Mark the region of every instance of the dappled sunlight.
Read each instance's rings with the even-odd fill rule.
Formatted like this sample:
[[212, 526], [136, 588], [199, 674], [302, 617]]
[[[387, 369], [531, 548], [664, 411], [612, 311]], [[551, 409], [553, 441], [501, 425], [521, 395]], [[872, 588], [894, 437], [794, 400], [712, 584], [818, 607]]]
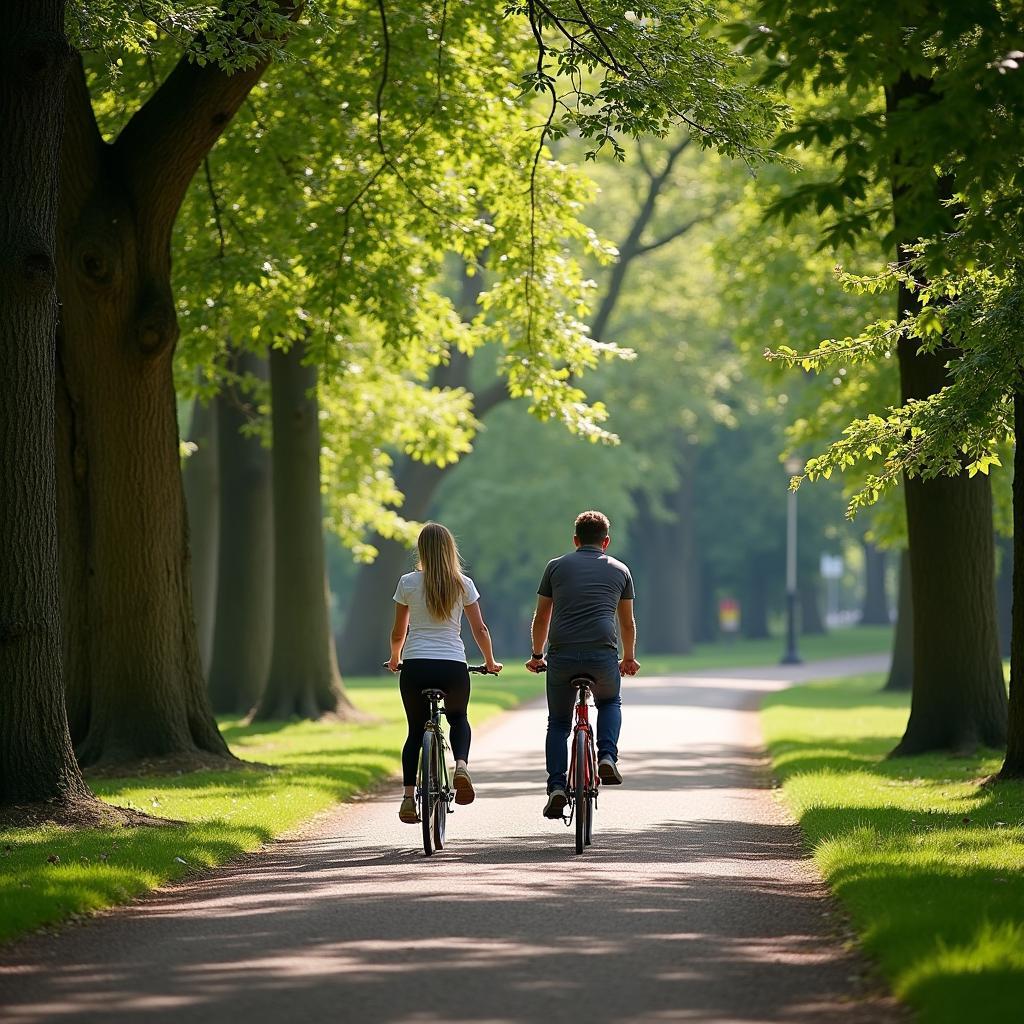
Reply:
[[981, 784], [981, 780], [997, 770], [1002, 756], [990, 751], [959, 758], [932, 755], [887, 759], [906, 722], [908, 696], [879, 693], [879, 678], [860, 677], [798, 688], [770, 697], [763, 717], [776, 774], [782, 779], [786, 799], [797, 815], [824, 876], [850, 912], [868, 950], [878, 956], [890, 974], [897, 994], [926, 1009], [930, 1020], [951, 1020], [942, 1007], [986, 1004], [993, 1018], [1020, 1013], [1005, 994], [1024, 986], [1021, 923], [1024, 918], [1024, 783]]

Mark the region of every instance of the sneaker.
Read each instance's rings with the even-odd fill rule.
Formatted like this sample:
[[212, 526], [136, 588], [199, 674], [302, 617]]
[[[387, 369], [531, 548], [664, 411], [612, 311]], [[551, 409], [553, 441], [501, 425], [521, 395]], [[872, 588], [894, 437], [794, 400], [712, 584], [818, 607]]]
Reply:
[[563, 810], [568, 802], [568, 795], [565, 789], [560, 787], [552, 790], [548, 795], [548, 799], [543, 811], [544, 817], [557, 820], [563, 818]]
[[404, 796], [400, 806], [399, 815], [401, 821], [408, 824], [416, 824], [420, 822], [415, 797], [411, 796]]
[[598, 766], [598, 774], [602, 783], [606, 785], [620, 785], [622, 782], [622, 777], [617, 767], [615, 760], [609, 755], [605, 755], [600, 760]]
[[466, 768], [462, 767], [457, 767], [453, 777], [453, 784], [455, 791], [455, 803], [459, 805], [466, 805], [472, 803], [475, 798], [475, 791], [470, 774]]

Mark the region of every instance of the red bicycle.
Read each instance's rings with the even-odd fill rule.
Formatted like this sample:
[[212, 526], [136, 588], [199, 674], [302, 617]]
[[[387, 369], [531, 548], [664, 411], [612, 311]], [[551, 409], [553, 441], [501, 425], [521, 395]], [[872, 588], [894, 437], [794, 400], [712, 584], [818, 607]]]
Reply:
[[582, 674], [572, 679], [571, 684], [577, 691], [568, 775], [569, 814], [565, 824], [570, 825], [575, 818], [575, 846], [577, 854], [582, 854], [586, 846], [592, 845], [593, 817], [597, 804], [598, 789], [600, 785], [594, 736], [589, 717], [593, 677]]

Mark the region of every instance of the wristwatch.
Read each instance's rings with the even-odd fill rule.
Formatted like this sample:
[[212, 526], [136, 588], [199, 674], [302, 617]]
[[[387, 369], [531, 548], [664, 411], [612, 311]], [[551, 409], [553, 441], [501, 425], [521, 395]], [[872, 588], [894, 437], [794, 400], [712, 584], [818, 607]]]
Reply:
[[545, 657], [541, 654], [531, 653], [531, 660], [543, 661]]

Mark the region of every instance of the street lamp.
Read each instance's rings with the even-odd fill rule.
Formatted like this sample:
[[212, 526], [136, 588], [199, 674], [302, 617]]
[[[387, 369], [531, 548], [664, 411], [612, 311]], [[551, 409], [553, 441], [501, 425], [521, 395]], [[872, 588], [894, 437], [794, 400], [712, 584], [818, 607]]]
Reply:
[[[799, 655], [797, 647], [797, 622], [798, 600], [797, 573], [797, 492], [789, 489], [787, 501], [786, 572], [786, 646], [780, 664], [789, 665], [800, 664], [802, 660]], [[789, 456], [784, 463], [787, 479], [800, 473], [803, 468], [803, 460], [796, 456]]]

